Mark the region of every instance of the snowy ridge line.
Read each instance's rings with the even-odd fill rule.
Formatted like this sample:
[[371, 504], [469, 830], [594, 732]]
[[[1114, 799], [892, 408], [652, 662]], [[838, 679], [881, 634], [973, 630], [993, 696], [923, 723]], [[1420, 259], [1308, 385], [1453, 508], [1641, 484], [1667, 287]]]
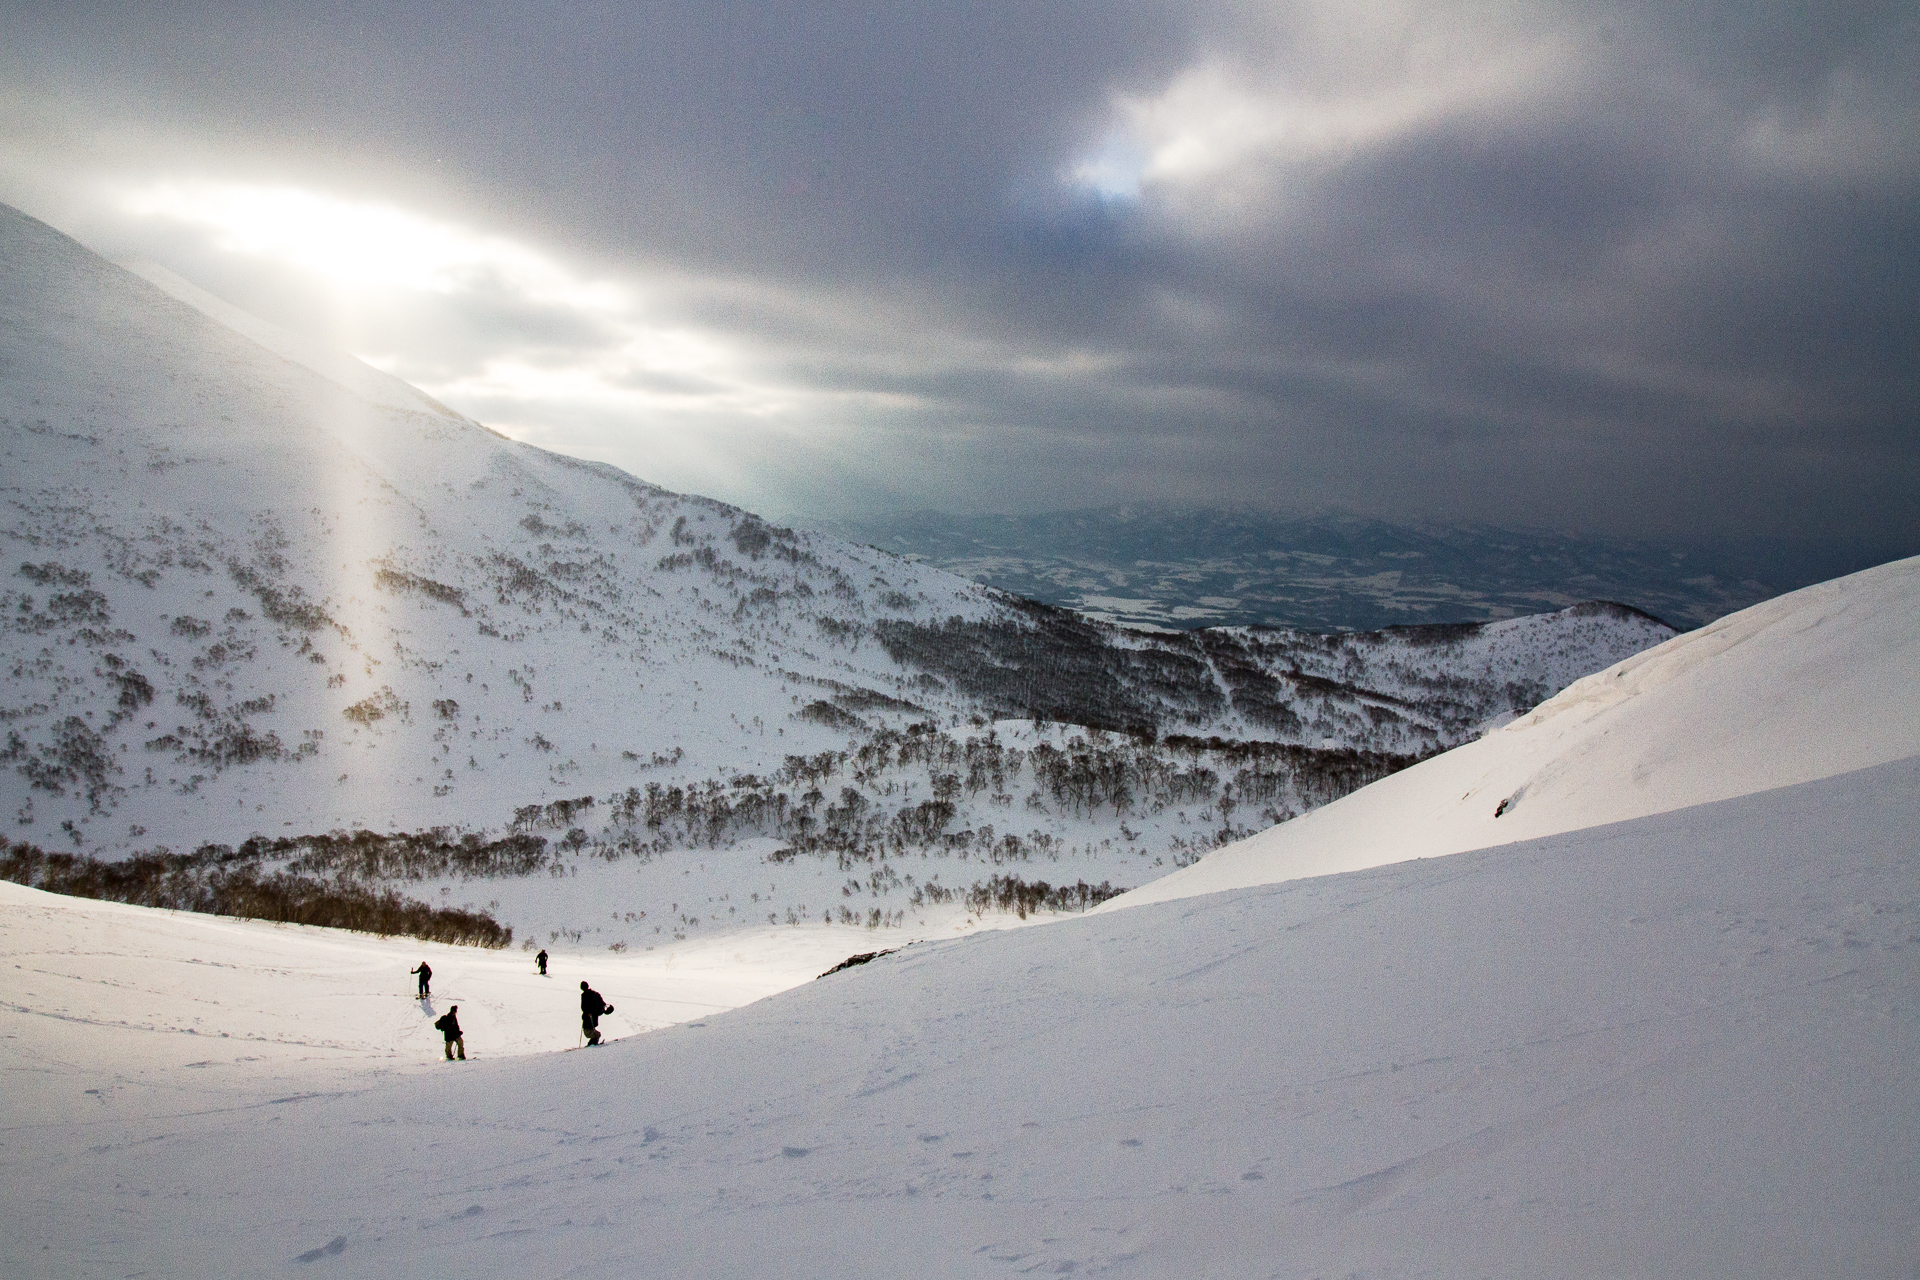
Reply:
[[1195, 894], [1494, 846], [1786, 787], [1920, 754], [1920, 628], [1920, 558], [1912, 558], [1793, 592], [1682, 635], [1579, 681], [1507, 726], [1295, 820], [1216, 851], [1200, 862], [1103, 905], [1102, 911]]
[[389, 888], [376, 888], [344, 878], [319, 879], [283, 865], [260, 875], [262, 859], [215, 846], [189, 855], [145, 854], [117, 862], [103, 862], [91, 857], [47, 852], [0, 838], [0, 879], [48, 892], [147, 907], [276, 922], [340, 928], [384, 936], [406, 936], [461, 945], [501, 948], [511, 943], [513, 932], [487, 913], [430, 904], [406, 898]]
[[305, 368], [376, 405], [398, 410], [427, 412], [490, 430], [400, 379], [380, 371], [352, 356], [323, 346], [227, 302], [153, 261], [133, 258], [118, 264], [169, 296], [242, 335], [278, 357]]

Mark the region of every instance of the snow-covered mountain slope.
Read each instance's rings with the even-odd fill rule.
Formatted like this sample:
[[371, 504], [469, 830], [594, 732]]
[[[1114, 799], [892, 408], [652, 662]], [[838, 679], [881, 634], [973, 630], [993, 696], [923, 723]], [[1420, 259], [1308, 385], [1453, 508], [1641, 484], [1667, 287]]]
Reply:
[[[508, 1045], [471, 1031], [473, 1061], [353, 1086], [337, 1074], [250, 1076], [260, 1040], [290, 1038], [270, 985], [247, 1003], [199, 1003], [185, 966], [172, 1002], [93, 1020], [81, 1062], [34, 1087], [42, 1109], [24, 1118], [10, 1102], [44, 1030], [124, 1007], [115, 936], [78, 923], [58, 986], [41, 956], [0, 956], [37, 972], [10, 982], [2, 1054], [10, 1113], [0, 1137], [0, 1272], [12, 1277], [265, 1275], [983, 1277], [1109, 1272], [1129, 1276], [1904, 1276], [1920, 1252], [1920, 1053], [1919, 768], [1911, 759], [1821, 781], [1482, 852], [1222, 894], [913, 948], [755, 1005], [597, 1050], [489, 1061]], [[394, 1026], [395, 1055], [433, 1056], [397, 960], [381, 957], [388, 992], [304, 1004], [314, 1041]], [[461, 1005], [523, 1001], [525, 984], [476, 970], [459, 976]], [[292, 969], [357, 968], [281, 931], [257, 930], [246, 960], [285, 937]], [[162, 1038], [206, 1064], [168, 1074], [141, 1068]]]
[[1505, 728], [1347, 796], [1336, 803], [1212, 853], [1196, 864], [1111, 901], [1108, 909], [1504, 844], [1776, 788], [1920, 755], [1920, 557], [1896, 562], [1781, 596], [1674, 639], [1581, 680]]
[[[746, 512], [507, 440], [377, 371], [274, 329], [153, 268], [165, 292], [21, 214], [0, 208], [0, 809], [10, 839], [103, 856], [208, 848], [369, 878], [399, 877], [552, 938], [647, 920], [592, 941], [643, 945], [690, 929], [831, 918], [889, 925], [1002, 877], [1129, 885], [1448, 745], [1671, 632], [1616, 605], [1588, 605], [1492, 625], [1348, 636], [1232, 631], [1160, 636], [1096, 623], [867, 548], [774, 527]], [[461, 839], [539, 841], [511, 884], [479, 884]], [[362, 830], [379, 834], [351, 847], [329, 836]]]
[[425, 411], [448, 418], [460, 416], [417, 388], [362, 361], [265, 320], [214, 295], [159, 264], [143, 259], [121, 264], [172, 297], [288, 361], [305, 368], [375, 405], [403, 411]]
[[[89, 848], [231, 840], [263, 827], [269, 797], [276, 831], [372, 825], [408, 828], [509, 818], [510, 804], [562, 786], [572, 795], [628, 781], [655, 755], [679, 748], [715, 767], [766, 760], [765, 736], [796, 752], [844, 743], [844, 735], [784, 715], [833, 676], [898, 692], [906, 675], [882, 653], [854, 654], [817, 625], [879, 609], [983, 617], [991, 608], [981, 588], [871, 551], [785, 534], [727, 506], [658, 491], [612, 469], [523, 448], [424, 400], [408, 408], [405, 388], [368, 369], [349, 386], [275, 354], [15, 214], [5, 218], [8, 549], [18, 561], [8, 593], [9, 727], [18, 737], [15, 803], [73, 824]], [[17, 832], [67, 844], [57, 822], [36, 817]]]

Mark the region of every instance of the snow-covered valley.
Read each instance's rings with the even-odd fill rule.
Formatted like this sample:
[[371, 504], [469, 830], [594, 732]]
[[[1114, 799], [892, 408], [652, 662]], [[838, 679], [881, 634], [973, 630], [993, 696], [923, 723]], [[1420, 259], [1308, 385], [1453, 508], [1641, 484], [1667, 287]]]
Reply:
[[[1920, 720], [1911, 714], [1911, 608], [1920, 562], [1910, 560], [1776, 600], [1602, 674], [1509, 728], [1208, 858], [1181, 875], [1080, 918], [922, 943], [809, 983], [804, 978], [865, 931], [775, 929], [643, 955], [561, 954], [544, 980], [521, 955], [145, 910], [0, 886], [5, 1110], [0, 1122], [0, 1266], [8, 1275], [395, 1274], [1005, 1275], [1100, 1271], [1147, 1276], [1485, 1275], [1906, 1276], [1920, 1243], [1920, 967]], [[1434, 857], [1479, 836], [1409, 780], [1465, 760], [1498, 772], [1523, 742], [1554, 831]], [[573, 1054], [575, 975], [614, 1000], [616, 1034], [678, 1024]], [[459, 1003], [473, 1059], [438, 1061], [431, 1017]], [[1375, 863], [1328, 876], [1309, 850], [1268, 847], [1290, 828], [1316, 831], [1327, 856]], [[408, 998], [406, 968], [424, 957], [439, 968], [432, 1002]], [[1885, 712], [1870, 729], [1847, 713], [1867, 700]], [[1649, 788], [1648, 757], [1666, 759], [1672, 776]]]
[[[0, 1266], [5, 1277], [268, 1275], [1132, 1276], [1912, 1276], [1920, 1223], [1920, 560], [1901, 561], [1769, 601], [1684, 635], [1607, 604], [1481, 625], [1334, 636], [1237, 628], [1167, 637], [1110, 626], [502, 439], [375, 372], [146, 284], [11, 211], [0, 210], [1, 567], [7, 862], [18, 878], [145, 876], [126, 896], [280, 875], [486, 910], [518, 930], [512, 948], [474, 947], [169, 910], [0, 884]], [[578, 981], [611, 1000], [610, 1045], [579, 1051]], [[433, 1019], [457, 1003], [470, 1060], [444, 1062]], [[434, 967], [432, 998], [412, 998], [410, 968]]]
[[1258, 624], [1329, 630], [1361, 630], [1434, 620], [1481, 620], [1548, 611], [1595, 598], [1627, 602], [1679, 626], [1697, 626], [1773, 595], [1871, 562], [1818, 569], [1803, 558], [1710, 548], [1465, 524], [1401, 525], [1338, 511], [1289, 517], [1248, 510], [1171, 508], [1134, 504], [1020, 515], [950, 515], [926, 511], [802, 524], [897, 552], [1008, 591], [1126, 624], [1184, 628]]
[[[1517, 845], [925, 944], [744, 1008], [585, 1052], [520, 1056], [538, 979], [477, 962], [450, 975], [475, 1060], [437, 1063], [426, 1014], [399, 993], [412, 952], [353, 936], [328, 960], [289, 927], [205, 941], [254, 973], [217, 982], [182, 966], [171, 995], [154, 976], [128, 1001], [126, 970], [151, 964], [87, 922], [102, 905], [7, 896], [7, 1116], [0, 1140], [0, 1270], [19, 1277], [230, 1274], [983, 1276], [1096, 1272], [1146, 1276], [1486, 1275], [1905, 1276], [1915, 1255], [1920, 1136], [1918, 768], [1912, 759], [1806, 784]], [[37, 911], [65, 912], [58, 955], [22, 943]], [[547, 1042], [575, 1033], [565, 990], [547, 996]], [[591, 972], [624, 1011], [637, 971]], [[173, 953], [205, 924], [173, 920]]]
[[746, 926], [864, 924], [900, 941], [948, 914], [1069, 905], [1147, 880], [1448, 746], [1673, 633], [1648, 616], [1601, 603], [1493, 623], [1343, 635], [1238, 628], [1170, 635], [1125, 630], [1005, 595], [881, 551], [776, 527], [740, 510], [508, 441], [382, 373], [256, 321], [159, 270], [144, 281], [22, 215], [0, 210], [0, 313], [9, 359], [0, 388], [0, 552], [0, 807], [10, 839], [55, 853], [163, 858], [180, 875], [235, 865], [401, 888], [414, 898], [495, 915], [524, 944], [643, 948]]

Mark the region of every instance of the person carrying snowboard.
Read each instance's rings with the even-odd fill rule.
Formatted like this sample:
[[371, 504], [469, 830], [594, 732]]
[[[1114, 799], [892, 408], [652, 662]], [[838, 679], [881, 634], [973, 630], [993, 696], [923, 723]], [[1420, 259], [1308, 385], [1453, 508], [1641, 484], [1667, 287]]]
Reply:
[[455, 1059], [457, 1048], [459, 1060], [465, 1061], [464, 1042], [463, 1034], [457, 1019], [457, 1005], [452, 1005], [446, 1014], [437, 1020], [433, 1025], [442, 1032], [445, 1040], [445, 1059], [451, 1061]]
[[541, 949], [538, 953], [535, 958], [538, 974], [546, 977], [548, 965], [548, 954], [545, 949]]
[[599, 1045], [601, 1038], [596, 1026], [603, 1015], [613, 1012], [613, 1007], [588, 985], [587, 981], [581, 981], [581, 995], [582, 1027], [588, 1046]]
[[417, 998], [424, 999], [429, 997], [432, 971], [429, 965], [423, 960], [417, 968], [408, 972], [418, 975], [418, 989]]

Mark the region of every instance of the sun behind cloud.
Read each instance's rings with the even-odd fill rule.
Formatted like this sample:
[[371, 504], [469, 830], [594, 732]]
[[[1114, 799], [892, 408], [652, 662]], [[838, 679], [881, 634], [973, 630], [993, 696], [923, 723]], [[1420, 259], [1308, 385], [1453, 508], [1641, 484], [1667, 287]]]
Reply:
[[125, 217], [171, 223], [215, 253], [296, 278], [306, 295], [323, 299], [328, 313], [320, 336], [512, 435], [591, 455], [595, 428], [654, 438], [648, 454], [668, 471], [667, 483], [708, 482], [725, 467], [725, 447], [707, 441], [703, 426], [804, 417], [806, 396], [766, 372], [728, 336], [652, 306], [646, 284], [583, 271], [522, 240], [382, 202], [359, 200], [292, 186], [201, 180], [152, 182], [125, 188], [118, 199]]
[[121, 205], [130, 216], [166, 218], [204, 228], [215, 246], [230, 253], [269, 258], [302, 270], [344, 296], [402, 290], [448, 294], [461, 292], [488, 278], [506, 283], [533, 299], [616, 315], [634, 306], [629, 291], [609, 281], [584, 280], [541, 252], [511, 239], [416, 213], [385, 202], [355, 201], [301, 188], [214, 181], [168, 181], [131, 188], [122, 195]]

